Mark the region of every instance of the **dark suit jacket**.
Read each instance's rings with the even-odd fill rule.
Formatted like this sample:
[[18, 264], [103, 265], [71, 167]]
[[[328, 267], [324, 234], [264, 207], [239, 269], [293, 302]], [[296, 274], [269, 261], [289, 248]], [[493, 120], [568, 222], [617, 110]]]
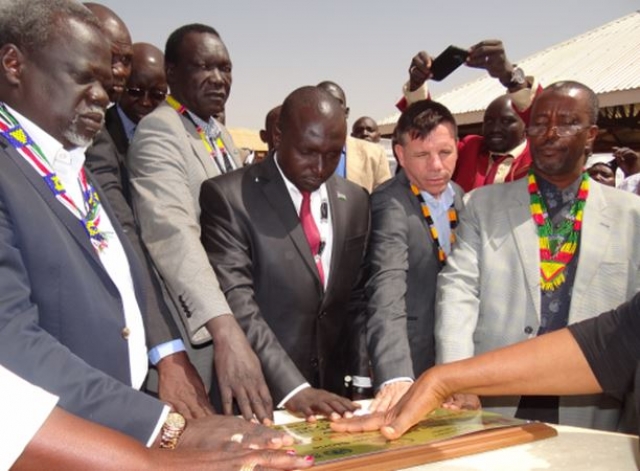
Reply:
[[105, 127], [99, 132], [90, 148], [86, 151], [86, 165], [91, 171], [95, 179], [102, 188], [119, 222], [132, 244], [137, 256], [145, 263], [149, 276], [145, 278], [149, 283], [145, 288], [148, 321], [146, 326], [149, 347], [154, 347], [163, 343], [180, 337], [180, 333], [168, 307], [164, 302], [162, 289], [149, 257], [139, 236], [137, 224], [132, 209], [129, 188], [129, 178], [125, 163], [125, 158], [129, 143], [120, 117], [114, 105], [107, 110], [105, 118]]
[[339, 177], [332, 177], [326, 182], [333, 226], [333, 246], [329, 282], [326, 292], [322, 288], [310, 250], [289, 194], [272, 156], [263, 161], [229, 174], [205, 181], [200, 198], [203, 243], [231, 308], [261, 361], [264, 374], [274, 400], [279, 402], [296, 387], [307, 381], [314, 386], [344, 395], [344, 377], [347, 367], [347, 350], [351, 343], [349, 337], [352, 320], [348, 314], [348, 302], [363, 258], [369, 226], [369, 204], [366, 190]]
[[[0, 137], [0, 363], [28, 381], [60, 396], [59, 406], [81, 417], [121, 431], [144, 442], [149, 438], [159, 418], [163, 405], [153, 398], [131, 388], [127, 343], [122, 334], [125, 323], [122, 302], [116, 287], [103, 267], [80, 222], [53, 195], [42, 179], [32, 168], [4, 139]], [[98, 193], [127, 254], [141, 310], [144, 309], [142, 286], [143, 273], [103, 194], [98, 188]]]
[[[374, 370], [374, 381], [377, 386], [390, 379], [400, 377], [416, 377], [435, 364], [434, 332], [436, 281], [442, 265], [438, 259], [437, 248], [432, 239], [418, 200], [412, 192], [406, 173], [402, 169], [396, 176], [376, 189], [371, 196], [372, 216], [371, 235], [366, 259], [368, 278], [365, 289], [367, 300], [367, 343]], [[454, 204], [459, 211], [463, 205], [461, 188], [453, 183], [456, 194]]]

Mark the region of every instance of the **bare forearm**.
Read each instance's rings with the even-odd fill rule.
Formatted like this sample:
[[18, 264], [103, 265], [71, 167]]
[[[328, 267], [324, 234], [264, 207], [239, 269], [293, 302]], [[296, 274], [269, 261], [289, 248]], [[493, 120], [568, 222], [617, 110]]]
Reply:
[[481, 395], [537, 394], [552, 395], [563, 395], [596, 393], [602, 390], [577, 343], [567, 328], [562, 330], [541, 336], [534, 339], [480, 355], [466, 360], [438, 366], [424, 375], [419, 381], [428, 383], [434, 381], [441, 386], [443, 394], [463, 392]]
[[93, 423], [86, 421], [66, 412], [60, 408], [56, 408], [32, 440], [12, 469], [16, 471], [28, 471], [46, 469], [50, 471], [63, 470], [68, 471], [94, 469], [108, 470], [134, 469], [141, 470], [152, 469], [149, 451], [140, 443], [127, 436]]

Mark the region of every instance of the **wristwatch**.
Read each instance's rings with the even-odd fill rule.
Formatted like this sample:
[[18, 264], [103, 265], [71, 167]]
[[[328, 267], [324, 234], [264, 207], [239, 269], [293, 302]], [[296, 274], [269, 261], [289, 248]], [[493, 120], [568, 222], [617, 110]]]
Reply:
[[175, 449], [180, 438], [186, 427], [186, 419], [180, 414], [176, 412], [170, 412], [167, 417], [161, 429], [161, 435], [160, 448], [169, 449]]
[[519, 67], [514, 67], [511, 72], [511, 75], [508, 82], [502, 82], [504, 86], [510, 89], [515, 87], [524, 85], [526, 82], [526, 77], [524, 71]]

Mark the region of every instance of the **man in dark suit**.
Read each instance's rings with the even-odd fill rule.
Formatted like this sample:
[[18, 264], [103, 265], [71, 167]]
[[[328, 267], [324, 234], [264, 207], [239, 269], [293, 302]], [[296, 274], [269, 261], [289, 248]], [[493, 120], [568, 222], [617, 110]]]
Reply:
[[203, 185], [200, 199], [203, 243], [231, 308], [261, 361], [266, 380], [275, 403], [311, 418], [316, 414], [331, 416], [341, 415], [356, 408], [354, 403], [335, 394], [345, 394], [344, 377], [347, 369], [352, 319], [348, 316], [348, 302], [362, 262], [369, 225], [369, 206], [366, 190], [334, 175], [346, 137], [346, 119], [340, 103], [325, 91], [315, 87], [303, 87], [290, 94], [283, 104], [278, 129], [278, 145], [275, 155], [237, 172], [208, 180]]
[[413, 379], [435, 364], [434, 330], [436, 283], [437, 276], [451, 250], [457, 223], [457, 212], [462, 206], [462, 189], [450, 181], [457, 162], [457, 127], [451, 112], [441, 104], [427, 99], [410, 105], [400, 117], [395, 132], [395, 152], [403, 169], [396, 176], [376, 189], [371, 196], [372, 214], [371, 238], [366, 258], [368, 278], [365, 289], [367, 300], [367, 342], [373, 368], [375, 385], [379, 390], [371, 406], [371, 410], [385, 410], [396, 402], [410, 386]]
[[26, 5], [20, 0], [4, 0], [0, 7], [0, 364], [60, 398], [59, 405], [73, 414], [125, 433], [146, 444], [171, 443], [170, 438], [178, 438], [180, 447], [212, 447], [224, 445], [235, 431], [245, 434], [236, 441], [268, 445], [271, 432], [237, 419], [215, 416], [190, 421], [190, 432], [180, 436], [179, 424], [164, 421], [177, 418], [167, 405], [136, 390], [144, 380], [148, 364], [143, 321], [144, 303], [143, 288], [145, 275], [103, 194], [84, 169], [84, 150], [101, 127], [108, 100], [106, 85], [111, 83], [110, 48], [95, 17], [85, 7], [68, 0], [33, 0]]
[[[131, 206], [128, 173], [125, 164], [125, 156], [137, 124], [143, 116], [149, 113], [163, 101], [167, 91], [163, 53], [153, 45], [138, 42], [132, 47], [129, 33], [125, 24], [113, 11], [99, 4], [87, 3], [87, 7], [97, 16], [111, 45], [112, 57], [111, 63], [113, 79], [109, 97], [118, 101], [106, 111], [104, 127], [96, 136], [86, 155], [86, 164], [100, 185], [139, 258], [144, 262], [149, 275], [146, 279], [149, 283], [145, 288], [148, 319], [147, 324], [147, 336], [151, 348], [149, 357], [158, 374], [151, 375], [147, 385], [150, 391], [157, 392], [162, 400], [168, 401], [188, 417], [196, 417], [213, 413], [203, 383], [188, 357], [177, 326], [163, 298], [162, 288], [138, 234], [138, 228]], [[119, 85], [124, 78], [124, 85]]]

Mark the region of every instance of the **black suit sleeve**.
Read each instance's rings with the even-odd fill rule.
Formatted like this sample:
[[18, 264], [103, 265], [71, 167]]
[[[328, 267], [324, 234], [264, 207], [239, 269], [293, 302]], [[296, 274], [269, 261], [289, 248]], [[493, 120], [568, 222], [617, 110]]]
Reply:
[[200, 197], [201, 213], [202, 242], [208, 254], [209, 260], [215, 271], [221, 287], [234, 314], [261, 362], [264, 374], [275, 403], [279, 403], [287, 394], [306, 381], [284, 349], [262, 315], [255, 299], [252, 272], [251, 242], [248, 234], [239, 221], [224, 192], [218, 185], [214, 178], [203, 183]]
[[[76, 415], [122, 432], [135, 438], [144, 443], [149, 439], [159, 419], [163, 406], [161, 402], [124, 384], [94, 368], [78, 357], [40, 326], [38, 306], [32, 301], [31, 281], [25, 266], [20, 248], [21, 235], [16, 231], [2, 201], [0, 201], [0, 364], [32, 383], [60, 397], [59, 406]], [[70, 313], [59, 320], [63, 322], [81, 313]], [[60, 301], [52, 298], [51, 303]]]

